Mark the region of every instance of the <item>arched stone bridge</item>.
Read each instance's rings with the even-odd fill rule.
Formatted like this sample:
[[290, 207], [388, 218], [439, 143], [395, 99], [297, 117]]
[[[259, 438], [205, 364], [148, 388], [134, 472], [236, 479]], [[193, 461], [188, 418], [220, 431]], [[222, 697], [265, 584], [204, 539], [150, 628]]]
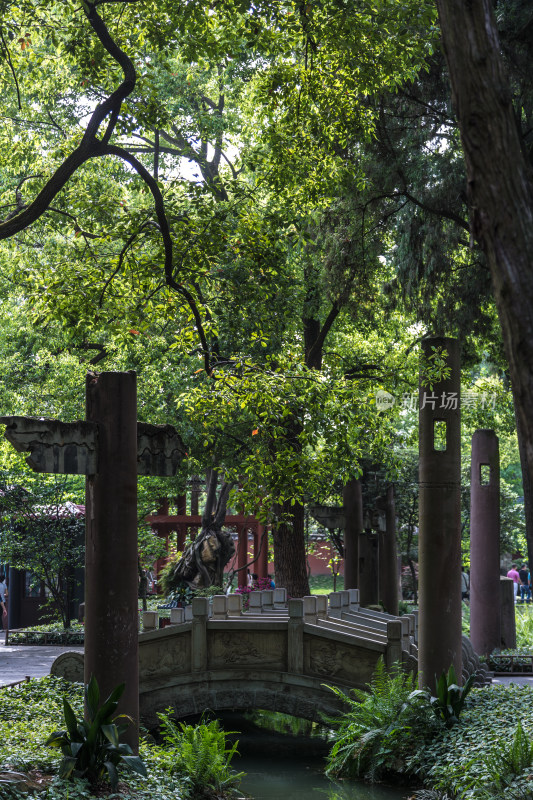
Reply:
[[[340, 592], [330, 596], [330, 600], [316, 596], [290, 601], [285, 607], [276, 607], [271, 592], [255, 593], [254, 608], [242, 614], [240, 596], [215, 597], [211, 606], [206, 598], [195, 598], [192, 607], [192, 619], [141, 634], [139, 639], [140, 703], [141, 716], [147, 724], [156, 723], [156, 711], [172, 706], [178, 718], [201, 713], [206, 709], [213, 710], [259, 708], [280, 711], [313, 720], [321, 720], [321, 714], [337, 714], [341, 708], [340, 700], [324, 684], [335, 686], [347, 691], [353, 687], [364, 689], [371, 678], [379, 658], [383, 657], [387, 667], [399, 661], [405, 669], [416, 670], [415, 621], [413, 617], [396, 618], [358, 608], [357, 592]], [[176, 610], [174, 617], [180, 618], [183, 612]]]

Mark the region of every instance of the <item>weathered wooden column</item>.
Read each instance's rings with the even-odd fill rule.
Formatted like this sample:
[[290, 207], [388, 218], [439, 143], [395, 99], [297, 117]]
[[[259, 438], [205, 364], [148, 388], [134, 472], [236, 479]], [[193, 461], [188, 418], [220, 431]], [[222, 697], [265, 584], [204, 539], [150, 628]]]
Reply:
[[399, 587], [398, 564], [396, 533], [396, 518], [395, 513], [394, 490], [392, 485], [387, 487], [385, 498], [385, 530], [380, 539], [380, 599], [384, 606], [387, 613], [395, 615], [399, 614]]
[[239, 528], [238, 533], [237, 555], [238, 581], [238, 587], [241, 588], [247, 586], [247, 574], [246, 565], [248, 562], [247, 550], [248, 546], [248, 532], [247, 527], [244, 525]]
[[499, 445], [498, 438], [493, 430], [477, 430], [472, 437], [471, 466], [470, 559], [470, 637], [475, 652], [481, 655], [488, 655], [496, 648], [501, 648], [500, 593], [500, 486]]
[[86, 381], [86, 418], [98, 426], [98, 474], [88, 476], [86, 484], [86, 563], [85, 632], [85, 682], [95, 675], [103, 700], [120, 683], [125, 682], [126, 688], [118, 710], [132, 717], [135, 722], [129, 729], [125, 737], [134, 750], [138, 749], [139, 694], [138, 671], [138, 583], [137, 560], [137, 444], [136, 373], [103, 372], [99, 374], [88, 373]]
[[459, 341], [449, 338], [425, 338], [421, 344], [425, 363], [438, 347], [446, 350], [446, 365], [450, 370], [450, 377], [428, 384], [422, 367], [419, 394], [419, 591], [419, 680], [421, 687], [428, 686], [435, 690], [435, 679], [453, 663], [459, 682], [461, 678], [461, 594], [460, 461], [460, 366]]
[[359, 538], [363, 531], [363, 506], [361, 480], [353, 478], [343, 487], [343, 506], [345, 519], [344, 538], [344, 589], [354, 589], [359, 588]]

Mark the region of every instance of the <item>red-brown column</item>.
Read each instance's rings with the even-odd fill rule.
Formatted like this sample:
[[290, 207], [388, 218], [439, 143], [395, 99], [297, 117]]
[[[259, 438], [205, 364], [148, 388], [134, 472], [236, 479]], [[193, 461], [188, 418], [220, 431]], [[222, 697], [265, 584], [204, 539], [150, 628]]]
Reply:
[[199, 513], [200, 482], [197, 476], [194, 476], [192, 480], [191, 499], [191, 515], [198, 515]]
[[182, 494], [177, 496], [176, 501], [176, 507], [178, 515], [186, 515], [187, 496], [186, 494]]
[[268, 530], [267, 526], [258, 523], [257, 533], [254, 537], [254, 558], [258, 556], [257, 560], [255, 564], [258, 577], [266, 578], [268, 574]]
[[237, 558], [238, 578], [238, 584], [239, 588], [247, 586], [247, 574], [246, 565], [248, 562], [247, 552], [248, 542], [248, 529], [243, 525], [238, 532]]
[[384, 606], [387, 613], [397, 615], [399, 611], [399, 586], [395, 511], [394, 490], [391, 484], [387, 489], [386, 494], [385, 519], [386, 526], [384, 534], [380, 538], [380, 549], [379, 553], [380, 563], [380, 599]]
[[176, 526], [177, 530], [177, 550], [181, 552], [185, 547], [186, 534], [187, 530], [186, 526], [180, 523]]
[[[419, 587], [420, 594], [419, 629], [419, 683], [435, 690], [435, 679], [453, 663], [459, 683], [461, 679], [461, 578], [460, 471], [460, 355], [458, 340], [443, 337], [423, 339], [422, 350], [426, 360], [435, 352], [433, 348], [445, 348], [447, 352], [446, 364], [450, 371], [449, 378], [439, 381], [426, 382], [422, 371], [420, 382], [419, 407]], [[438, 440], [441, 431], [445, 433], [443, 450]]]
[[344, 541], [344, 589], [354, 589], [359, 588], [359, 538], [363, 531], [363, 512], [362, 489], [360, 480], [353, 478], [343, 487], [343, 505], [345, 518]]
[[86, 558], [85, 631], [85, 683], [94, 675], [100, 688], [101, 699], [105, 699], [118, 684], [125, 683], [126, 687], [118, 710], [132, 717], [134, 721], [125, 737], [134, 750], [138, 750], [139, 694], [138, 669], [138, 607], [137, 536], [137, 435], [136, 376], [134, 372], [123, 373], [105, 372], [100, 374], [88, 373], [86, 383], [86, 420], [98, 423], [98, 474], [86, 480]]
[[481, 655], [488, 655], [496, 648], [501, 648], [500, 593], [500, 491], [499, 446], [498, 438], [493, 430], [477, 430], [472, 437], [471, 466], [470, 556], [470, 638], [475, 651]]

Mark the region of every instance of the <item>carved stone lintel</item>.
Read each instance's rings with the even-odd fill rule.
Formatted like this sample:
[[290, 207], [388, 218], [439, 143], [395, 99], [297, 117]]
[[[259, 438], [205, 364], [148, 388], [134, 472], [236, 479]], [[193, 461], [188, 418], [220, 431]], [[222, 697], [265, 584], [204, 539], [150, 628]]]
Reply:
[[56, 420], [16, 416], [0, 417], [0, 423], [6, 425], [5, 438], [20, 452], [28, 452], [27, 464], [36, 472], [95, 475], [97, 471], [97, 443], [98, 429], [95, 423], [80, 421], [66, 423]]
[[155, 425], [142, 422], [137, 422], [137, 469], [138, 475], [174, 476], [186, 455], [184, 443], [172, 425]]
[[[6, 425], [5, 438], [20, 452], [28, 452], [27, 464], [36, 472], [95, 475], [97, 471], [98, 427], [95, 422], [81, 421], [66, 423], [52, 419], [17, 416], [0, 417], [0, 423]], [[153, 425], [138, 421], [137, 430], [137, 471], [139, 475], [174, 476], [186, 455], [184, 443], [179, 435], [171, 425]]]

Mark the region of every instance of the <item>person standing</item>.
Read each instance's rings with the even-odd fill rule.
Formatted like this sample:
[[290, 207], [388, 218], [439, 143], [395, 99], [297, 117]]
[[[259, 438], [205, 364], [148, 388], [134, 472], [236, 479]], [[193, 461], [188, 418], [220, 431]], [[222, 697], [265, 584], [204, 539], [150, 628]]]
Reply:
[[525, 602], [530, 603], [532, 594], [531, 585], [531, 581], [529, 569], [527, 564], [523, 564], [519, 571], [520, 585], [520, 594], [521, 602]]
[[520, 577], [515, 564], [511, 564], [511, 569], [507, 573], [507, 577], [512, 579], [514, 583], [514, 588], [515, 602], [519, 593], [520, 581]]

